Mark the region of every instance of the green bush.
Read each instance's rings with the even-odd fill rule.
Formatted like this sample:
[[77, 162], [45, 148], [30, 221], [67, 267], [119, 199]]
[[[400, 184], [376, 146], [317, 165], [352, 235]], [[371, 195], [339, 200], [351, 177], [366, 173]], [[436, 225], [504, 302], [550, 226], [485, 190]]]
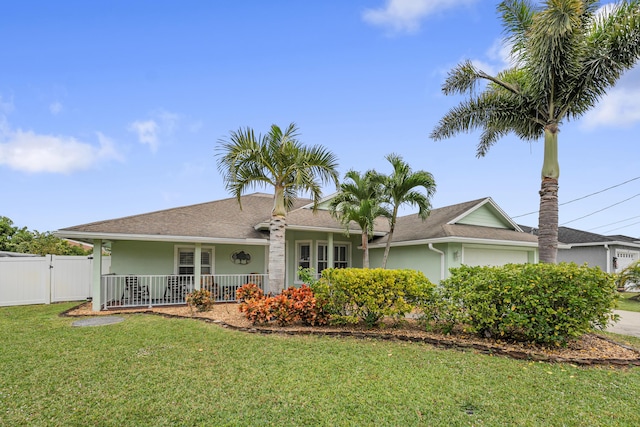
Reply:
[[557, 265], [551, 264], [512, 264], [499, 267], [463, 267], [451, 269], [451, 276], [442, 282], [438, 291], [440, 303], [439, 319], [446, 323], [463, 325], [467, 331], [487, 337], [507, 338], [549, 344], [561, 345], [590, 331], [595, 327], [604, 327], [614, 316], [611, 312], [615, 305], [616, 289], [613, 277], [598, 268], [562, 263]]
[[434, 285], [421, 272], [409, 270], [364, 269], [349, 268], [345, 269], [331, 269], [323, 270], [321, 280], [314, 284], [312, 288], [316, 296], [326, 312], [329, 313], [332, 323], [358, 323], [362, 321], [369, 326], [377, 325], [382, 318], [386, 316], [399, 320], [416, 308], [427, 309], [432, 301]]

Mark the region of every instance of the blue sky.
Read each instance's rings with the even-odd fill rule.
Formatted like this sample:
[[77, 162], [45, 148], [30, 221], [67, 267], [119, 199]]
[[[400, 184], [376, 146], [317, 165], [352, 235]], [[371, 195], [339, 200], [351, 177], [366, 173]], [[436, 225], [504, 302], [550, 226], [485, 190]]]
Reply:
[[[464, 134], [437, 143], [428, 136], [441, 117], [462, 99], [440, 93], [447, 71], [466, 58], [472, 60], [485, 71], [493, 74], [506, 66], [501, 42], [502, 28], [493, 2], [482, 0], [407, 0], [139, 1], [35, 1], [5, 2], [0, 20], [0, 39], [4, 40], [0, 78], [0, 215], [10, 217], [17, 226], [44, 231], [228, 197], [216, 166], [216, 142], [243, 126], [264, 133], [272, 125], [298, 124], [304, 144], [322, 144], [339, 156], [341, 177], [348, 169], [390, 171], [384, 156], [395, 151], [415, 168], [432, 172], [437, 184], [434, 208], [489, 196], [519, 223], [537, 226], [537, 215], [520, 216], [538, 209], [543, 142], [526, 143], [512, 136], [500, 140], [483, 159], [474, 157], [478, 134]], [[560, 136], [560, 204], [594, 193], [599, 194], [560, 206], [560, 224], [601, 233], [640, 236], [640, 147], [637, 142], [640, 125], [640, 71], [637, 67], [627, 73], [594, 110], [580, 120], [562, 125]]]

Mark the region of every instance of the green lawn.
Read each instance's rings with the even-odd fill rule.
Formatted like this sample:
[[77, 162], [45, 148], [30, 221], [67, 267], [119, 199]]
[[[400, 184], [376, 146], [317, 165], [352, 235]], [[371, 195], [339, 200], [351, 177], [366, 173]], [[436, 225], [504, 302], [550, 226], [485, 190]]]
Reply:
[[170, 319], [145, 314], [129, 315], [123, 323], [97, 327], [71, 327], [72, 319], [57, 316], [73, 304], [0, 308], [0, 426], [236, 426], [259, 425], [290, 426], [469, 426], [623, 426], [640, 425], [636, 396], [640, 395], [640, 369], [585, 368], [564, 364], [534, 363], [453, 350], [437, 349], [424, 344], [301, 336], [252, 334], [223, 329], [217, 325], [189, 319]]
[[640, 294], [637, 292], [623, 292], [619, 294], [619, 299], [617, 303], [617, 309], [629, 311], [640, 312], [640, 301], [631, 299]]

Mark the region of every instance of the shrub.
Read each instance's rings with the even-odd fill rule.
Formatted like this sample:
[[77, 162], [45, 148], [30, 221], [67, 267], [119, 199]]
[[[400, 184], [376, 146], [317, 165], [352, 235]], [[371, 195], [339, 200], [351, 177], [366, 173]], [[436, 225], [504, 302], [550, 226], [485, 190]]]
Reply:
[[327, 323], [327, 317], [308, 286], [304, 285], [300, 288], [291, 287], [283, 291], [280, 295], [273, 297], [265, 297], [261, 290], [251, 283], [238, 289], [237, 297], [240, 302], [239, 310], [244, 313], [246, 318], [254, 324], [263, 324], [274, 321], [283, 326], [298, 322], [309, 325], [322, 325]]
[[313, 290], [324, 310], [328, 312], [333, 323], [354, 323], [363, 322], [370, 327], [378, 324], [383, 317], [388, 316], [398, 320], [415, 309], [429, 310], [433, 300], [433, 290], [435, 286], [420, 271], [408, 270], [363, 269], [350, 268], [346, 269], [329, 269], [323, 271], [321, 280], [314, 285]]
[[264, 295], [264, 293], [260, 287], [253, 283], [247, 283], [239, 288], [236, 292], [236, 299], [241, 302], [243, 301], [247, 301], [262, 298]]
[[215, 301], [213, 297], [211, 292], [205, 289], [201, 289], [199, 290], [195, 290], [190, 293], [186, 295], [186, 302], [193, 312], [194, 307], [199, 312], [203, 312], [208, 311], [213, 308]]
[[613, 277], [598, 268], [563, 263], [558, 265], [550, 264], [512, 264], [499, 267], [463, 267], [451, 269], [451, 276], [442, 282], [439, 292], [441, 317], [445, 322], [461, 324], [469, 331], [483, 336], [523, 340], [547, 344], [564, 345], [569, 340], [580, 336], [596, 327], [603, 327], [615, 317], [612, 313], [616, 297], [616, 289]]

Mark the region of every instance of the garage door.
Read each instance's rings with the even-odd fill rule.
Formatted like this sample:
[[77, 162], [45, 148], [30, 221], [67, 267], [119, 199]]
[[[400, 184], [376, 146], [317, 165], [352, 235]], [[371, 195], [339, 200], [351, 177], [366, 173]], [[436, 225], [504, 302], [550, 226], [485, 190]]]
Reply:
[[519, 251], [499, 249], [487, 249], [465, 248], [464, 247], [462, 263], [467, 265], [474, 266], [499, 266], [510, 263], [527, 263], [528, 259], [527, 251]]

